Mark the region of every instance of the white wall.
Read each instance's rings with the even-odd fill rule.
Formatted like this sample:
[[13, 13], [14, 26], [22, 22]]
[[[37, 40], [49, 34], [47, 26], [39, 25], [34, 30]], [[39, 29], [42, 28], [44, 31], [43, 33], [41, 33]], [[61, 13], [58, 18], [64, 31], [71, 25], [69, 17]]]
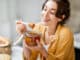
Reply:
[[15, 24], [15, 20], [21, 18], [23, 18], [24, 21], [29, 22], [37, 22], [41, 19], [40, 18], [41, 7], [43, 0], [0, 0], [0, 36], [5, 36], [11, 39], [11, 40], [15, 40], [16, 38]]
[[8, 13], [7, 2], [6, 0], [0, 0], [0, 35], [10, 37], [10, 25], [8, 17]]
[[16, 10], [17, 11], [16, 16], [19, 17], [23, 18], [24, 21], [31, 22], [38, 22], [40, 19], [40, 15], [42, 3], [44, 0], [17, 0], [16, 3], [17, 3]]
[[[5, 36], [10, 38], [11, 40], [15, 40], [16, 38], [15, 24], [15, 20], [21, 18], [24, 20], [22, 21], [31, 22], [36, 22], [40, 21], [40, 17], [42, 2], [43, 4], [44, 0], [0, 0], [0, 36]], [[79, 4], [80, 0], [70, 0], [71, 2], [71, 7], [72, 11], [71, 14], [72, 12], [70, 20], [67, 24], [71, 27], [71, 29], [75, 32], [80, 32], [80, 9]]]
[[14, 22], [16, 14], [15, 7], [15, 0], [0, 0], [0, 36], [4, 36], [10, 38], [12, 41], [15, 35], [15, 31]]

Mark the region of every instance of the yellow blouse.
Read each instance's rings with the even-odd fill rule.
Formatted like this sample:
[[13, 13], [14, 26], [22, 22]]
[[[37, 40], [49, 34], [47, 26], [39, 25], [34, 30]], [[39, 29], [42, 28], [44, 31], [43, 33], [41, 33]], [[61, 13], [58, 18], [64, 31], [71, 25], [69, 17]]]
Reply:
[[[74, 40], [72, 32], [70, 31], [71, 30], [66, 27], [61, 25], [58, 25], [55, 35], [55, 37], [53, 38], [51, 38], [51, 44], [49, 45], [48, 52], [48, 58], [47, 56], [46, 60], [75, 60], [74, 46], [73, 41]], [[34, 30], [38, 30], [37, 31], [42, 33], [41, 43], [44, 43], [44, 35], [46, 27], [40, 24], [36, 24], [34, 28]], [[36, 60], [38, 55], [38, 52], [34, 51], [32, 51], [32, 56], [31, 54], [30, 60]], [[42, 56], [40, 60], [44, 60]]]

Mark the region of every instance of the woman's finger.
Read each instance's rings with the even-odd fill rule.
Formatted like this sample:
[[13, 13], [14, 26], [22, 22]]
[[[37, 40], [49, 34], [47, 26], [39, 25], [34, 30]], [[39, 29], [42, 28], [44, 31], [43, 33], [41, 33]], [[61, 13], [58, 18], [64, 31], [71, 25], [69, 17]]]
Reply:
[[39, 40], [36, 40], [36, 42], [38, 46], [38, 47], [42, 47], [42, 45]]
[[17, 24], [16, 27], [16, 31], [22, 33], [26, 32], [26, 25], [24, 24]]
[[40, 45], [40, 41], [38, 40], [36, 40], [37, 45]]
[[23, 46], [27, 48], [28, 48], [28, 46], [23, 39]]
[[18, 20], [20, 21], [16, 21], [16, 24], [22, 24], [22, 20]]

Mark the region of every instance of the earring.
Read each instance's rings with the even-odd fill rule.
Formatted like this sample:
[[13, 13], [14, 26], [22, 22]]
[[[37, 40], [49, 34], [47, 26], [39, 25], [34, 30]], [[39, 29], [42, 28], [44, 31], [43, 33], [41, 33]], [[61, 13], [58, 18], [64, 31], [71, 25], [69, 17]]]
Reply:
[[59, 23], [60, 22], [63, 20], [59, 19]]

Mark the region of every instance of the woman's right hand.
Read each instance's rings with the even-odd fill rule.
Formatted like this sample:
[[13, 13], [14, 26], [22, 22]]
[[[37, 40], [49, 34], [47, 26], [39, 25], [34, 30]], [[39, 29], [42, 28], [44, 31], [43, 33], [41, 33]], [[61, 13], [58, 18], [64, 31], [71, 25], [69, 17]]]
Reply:
[[32, 51], [28, 48], [26, 43], [25, 42], [24, 40], [23, 42], [23, 50], [24, 58], [25, 56], [26, 60], [30, 60], [31, 52]]
[[24, 22], [21, 21], [17, 21], [16, 24], [16, 29], [17, 33], [21, 34], [25, 32], [26, 32], [26, 25], [22, 23]]

